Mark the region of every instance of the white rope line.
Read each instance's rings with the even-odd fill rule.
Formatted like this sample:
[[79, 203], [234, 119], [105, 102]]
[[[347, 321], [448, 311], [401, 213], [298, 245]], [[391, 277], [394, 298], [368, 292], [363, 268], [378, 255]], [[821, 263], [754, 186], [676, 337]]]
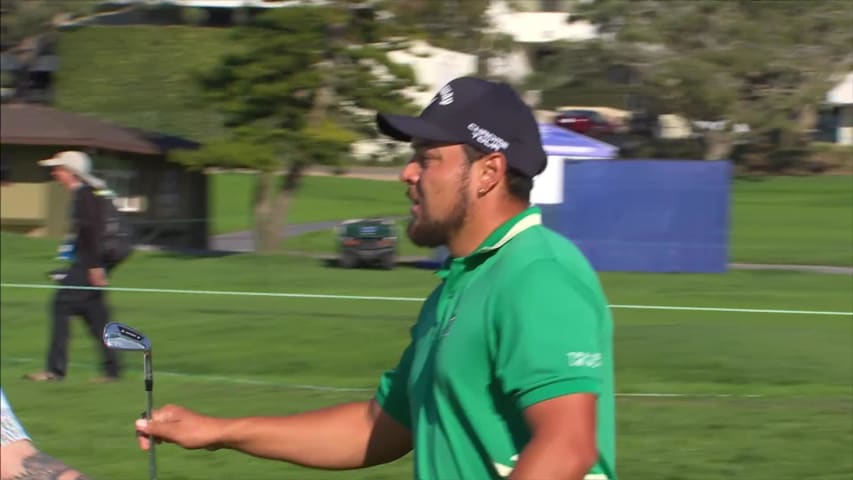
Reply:
[[[52, 284], [0, 283], [1, 288], [46, 289], [56, 289], [61, 288], [83, 290], [103, 290], [117, 292], [152, 293], [239, 296], [248, 296], [340, 300], [394, 301], [403, 302], [423, 302], [425, 298], [409, 297], [320, 294], [272, 292], [234, 291], [212, 290], [168, 289], [121, 287], [63, 286]], [[636, 305], [611, 304], [610, 309], [666, 310], [769, 314], [827, 315], [832, 316], [853, 316], [853, 312], [778, 309], [762, 308], [708, 307], [696, 306], [637, 305]]]

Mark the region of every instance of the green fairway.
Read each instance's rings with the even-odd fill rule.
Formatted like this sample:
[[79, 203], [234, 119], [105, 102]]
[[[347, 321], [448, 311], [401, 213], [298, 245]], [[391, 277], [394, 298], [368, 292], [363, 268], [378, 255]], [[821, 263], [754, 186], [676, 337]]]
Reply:
[[[326, 253], [330, 253], [335, 252], [337, 235], [333, 228], [307, 233], [284, 239], [282, 243], [284, 249], [289, 252]], [[431, 258], [434, 254], [433, 249], [415, 246], [405, 234], [405, 230], [408, 220], [402, 219], [395, 222], [399, 236], [397, 255], [402, 257]]]
[[[848, 478], [853, 462], [847, 451], [853, 439], [853, 357], [853, 325], [849, 316], [698, 311], [669, 311], [615, 308], [616, 390], [622, 394], [618, 401], [618, 466], [622, 478], [721, 479]], [[155, 404], [178, 403], [212, 414], [237, 415], [289, 413], [346, 401], [369, 398], [381, 372], [395, 363], [419, 307], [419, 301], [368, 300], [119, 291], [110, 293], [116, 319], [144, 330], [154, 341]], [[80, 321], [74, 323], [70, 375], [63, 384], [33, 384], [19, 378], [43, 365], [51, 290], [3, 287], [0, 299], [2, 376], [7, 395], [38, 445], [98, 478], [145, 479], [146, 461], [132, 437], [132, 421], [144, 407], [141, 355], [124, 354], [127, 378], [115, 385], [89, 385], [86, 380], [97, 373], [98, 356]], [[438, 280], [432, 272], [404, 267], [392, 271], [335, 269], [309, 258], [243, 255], [218, 258], [188, 258], [159, 253], [138, 253], [112, 278], [114, 287], [424, 298]], [[779, 272], [734, 272], [722, 275], [602, 274], [602, 280], [612, 305], [739, 307], [850, 312], [853, 301], [853, 277]], [[322, 472], [245, 457], [232, 452], [186, 452], [165, 444], [158, 449], [161, 479], [397, 479], [410, 477], [410, 455], [394, 464], [357, 472]], [[56, 242], [2, 234], [0, 274], [3, 283], [44, 284], [44, 273], [57, 265], [50, 257]], [[697, 394], [685, 397], [642, 397], [635, 394]]]
[[[405, 196], [405, 187], [397, 182], [369, 180], [354, 178], [305, 176], [301, 187], [297, 192], [287, 219], [290, 224], [332, 221], [371, 216], [402, 216], [407, 214], [409, 207], [408, 200]], [[209, 175], [210, 185], [209, 201], [213, 232], [222, 233], [250, 229], [252, 225], [252, 193], [256, 176], [253, 174], [228, 173]]]
[[798, 264], [820, 264], [853, 266], [853, 176], [824, 176], [820, 177], [771, 177], [754, 180], [738, 180], [733, 183], [732, 200], [731, 260], [741, 262]]

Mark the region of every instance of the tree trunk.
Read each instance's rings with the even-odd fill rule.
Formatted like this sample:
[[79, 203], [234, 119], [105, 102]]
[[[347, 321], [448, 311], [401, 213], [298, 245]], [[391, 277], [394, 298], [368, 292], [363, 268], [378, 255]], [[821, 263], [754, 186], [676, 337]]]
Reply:
[[808, 104], [801, 107], [797, 116], [797, 124], [800, 142], [804, 143], [808, 143], [814, 135], [818, 121], [818, 113], [817, 109], [814, 105]]
[[734, 148], [734, 140], [732, 134], [728, 132], [711, 130], [705, 133], [704, 137], [705, 149], [704, 160], [720, 160], [729, 158]]
[[259, 253], [272, 253], [276, 251], [279, 241], [279, 232], [274, 224], [275, 214], [275, 206], [273, 201], [275, 181], [277, 174], [273, 171], [263, 171], [259, 175], [255, 199], [254, 213], [255, 221], [255, 251]]
[[255, 251], [262, 254], [278, 253], [282, 250], [281, 243], [291, 202], [294, 192], [298, 189], [306, 164], [302, 162], [293, 162], [280, 182], [277, 182], [279, 176], [274, 172], [262, 172], [259, 177], [254, 209], [255, 217]]
[[301, 162], [293, 162], [282, 181], [281, 185], [276, 194], [275, 203], [275, 208], [277, 213], [276, 218], [278, 222], [278, 229], [283, 236], [287, 223], [287, 219], [292, 198], [295, 192], [299, 187], [302, 176], [305, 168], [305, 164]]
[[[334, 97], [334, 91], [330, 84], [331, 83], [325, 83], [325, 84], [316, 89], [314, 103], [309, 114], [309, 125], [319, 125], [324, 121], [328, 109], [332, 104]], [[324, 82], [331, 82], [328, 76], [324, 76], [326, 80]]]
[[314, 92], [314, 101], [308, 116], [308, 124], [314, 126], [320, 126], [324, 121], [328, 112], [332, 105], [335, 97], [334, 78], [336, 67], [335, 60], [321, 62], [317, 67], [321, 76], [321, 82]]

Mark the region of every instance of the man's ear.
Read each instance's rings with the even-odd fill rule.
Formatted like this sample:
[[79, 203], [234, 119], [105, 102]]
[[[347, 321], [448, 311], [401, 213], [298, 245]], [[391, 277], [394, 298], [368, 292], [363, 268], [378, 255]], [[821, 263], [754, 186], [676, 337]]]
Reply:
[[496, 187], [505, 177], [507, 166], [506, 158], [502, 153], [494, 152], [483, 157], [480, 161], [481, 167], [479, 171], [478, 186], [478, 192], [481, 196], [487, 193]]

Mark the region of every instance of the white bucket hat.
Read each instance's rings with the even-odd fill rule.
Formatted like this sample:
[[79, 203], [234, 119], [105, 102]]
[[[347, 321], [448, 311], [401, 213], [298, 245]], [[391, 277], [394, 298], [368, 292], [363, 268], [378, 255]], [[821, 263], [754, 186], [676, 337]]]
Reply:
[[50, 158], [38, 161], [39, 165], [47, 167], [63, 167], [78, 177], [84, 182], [97, 189], [104, 188], [106, 185], [104, 181], [92, 175], [91, 174], [91, 159], [87, 154], [77, 151], [64, 151], [56, 154]]

